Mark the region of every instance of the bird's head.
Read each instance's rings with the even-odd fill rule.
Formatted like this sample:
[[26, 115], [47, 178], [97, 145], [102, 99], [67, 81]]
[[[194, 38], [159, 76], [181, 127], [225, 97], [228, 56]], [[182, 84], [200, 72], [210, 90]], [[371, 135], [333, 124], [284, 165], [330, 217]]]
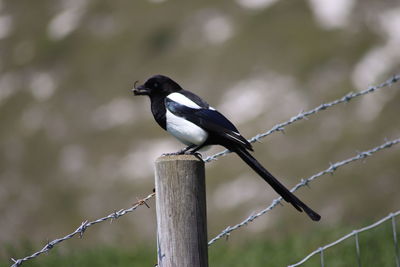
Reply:
[[147, 80], [144, 84], [137, 86], [136, 85], [136, 81], [133, 90], [131, 91], [136, 95], [147, 95], [151, 97], [154, 96], [160, 96], [164, 95], [167, 96], [168, 94], [182, 90], [182, 88], [174, 81], [168, 77], [167, 76], [159, 75], [155, 75], [147, 79]]

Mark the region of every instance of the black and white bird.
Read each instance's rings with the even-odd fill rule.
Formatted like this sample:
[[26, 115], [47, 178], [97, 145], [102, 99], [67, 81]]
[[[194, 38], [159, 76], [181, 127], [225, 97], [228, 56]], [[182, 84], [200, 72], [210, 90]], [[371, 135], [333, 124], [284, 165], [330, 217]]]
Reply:
[[236, 127], [223, 115], [198, 96], [184, 89], [174, 81], [168, 77], [161, 75], [156, 75], [151, 77], [142, 85], [136, 87], [132, 90], [135, 95], [146, 95], [150, 97], [151, 103], [151, 110], [155, 120], [163, 129], [167, 131], [188, 147], [175, 154], [194, 153], [205, 146], [212, 145], [220, 145], [234, 152], [268, 183], [285, 200], [290, 203], [299, 211], [305, 211], [310, 218], [315, 221], [320, 221], [320, 215], [316, 213], [294, 195], [260, 164], [248, 151], [253, 151], [252, 145], [241, 135]]

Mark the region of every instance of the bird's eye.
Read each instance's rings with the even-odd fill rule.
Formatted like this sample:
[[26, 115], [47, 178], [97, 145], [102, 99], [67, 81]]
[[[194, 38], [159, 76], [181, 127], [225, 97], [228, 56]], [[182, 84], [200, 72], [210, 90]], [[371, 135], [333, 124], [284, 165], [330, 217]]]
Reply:
[[159, 85], [156, 81], [153, 85], [153, 87], [157, 88]]

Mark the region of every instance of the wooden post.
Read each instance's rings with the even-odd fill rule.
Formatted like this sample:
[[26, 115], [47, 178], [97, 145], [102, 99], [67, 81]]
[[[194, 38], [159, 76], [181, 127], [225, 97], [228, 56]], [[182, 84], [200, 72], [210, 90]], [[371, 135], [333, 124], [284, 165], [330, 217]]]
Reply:
[[171, 155], [158, 158], [155, 165], [156, 203], [157, 225], [157, 239], [158, 267], [208, 267], [208, 261], [207, 229], [206, 208], [204, 162], [194, 155]]

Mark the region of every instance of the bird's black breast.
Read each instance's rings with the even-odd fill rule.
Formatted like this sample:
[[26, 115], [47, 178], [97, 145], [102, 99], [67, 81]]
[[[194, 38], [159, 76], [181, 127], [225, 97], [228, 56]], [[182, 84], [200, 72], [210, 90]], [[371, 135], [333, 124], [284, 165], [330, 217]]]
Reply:
[[164, 102], [165, 97], [155, 97], [151, 98], [151, 110], [154, 118], [159, 125], [165, 130], [166, 130], [166, 108]]

